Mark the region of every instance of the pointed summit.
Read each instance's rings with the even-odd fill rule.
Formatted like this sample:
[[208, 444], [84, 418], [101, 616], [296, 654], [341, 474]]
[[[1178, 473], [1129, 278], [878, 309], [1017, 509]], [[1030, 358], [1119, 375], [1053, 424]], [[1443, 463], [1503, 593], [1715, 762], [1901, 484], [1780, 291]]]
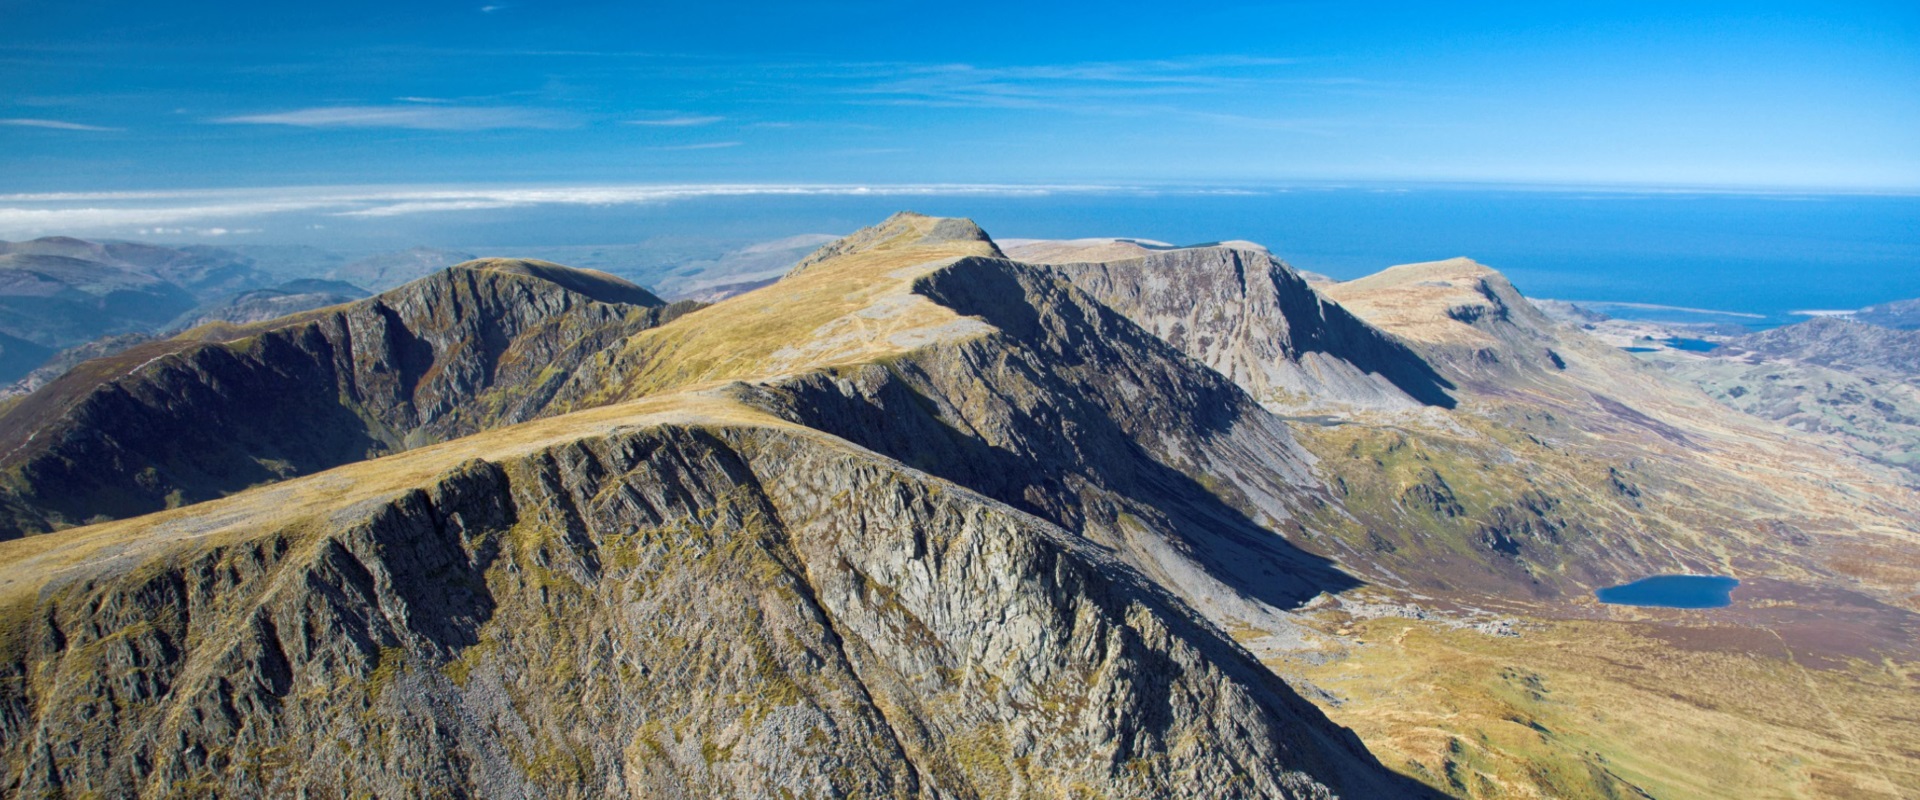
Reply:
[[928, 246], [937, 246], [953, 255], [969, 255], [997, 258], [1006, 257], [985, 231], [970, 219], [932, 217], [909, 211], [903, 211], [894, 214], [879, 224], [865, 228], [827, 244], [797, 264], [788, 275], [796, 274], [822, 262], [863, 252], [882, 251]]

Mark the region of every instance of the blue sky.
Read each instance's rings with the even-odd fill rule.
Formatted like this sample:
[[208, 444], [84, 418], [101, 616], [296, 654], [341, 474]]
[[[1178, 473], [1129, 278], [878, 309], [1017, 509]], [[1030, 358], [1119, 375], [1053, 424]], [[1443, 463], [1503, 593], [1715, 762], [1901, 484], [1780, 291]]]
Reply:
[[1232, 184], [1271, 181], [1474, 182], [1896, 190], [1920, 189], [1920, 4], [1558, 4], [1205, 3], [1201, 4], [889, 3], [472, 3], [0, 2], [0, 194], [293, 186], [764, 183]]

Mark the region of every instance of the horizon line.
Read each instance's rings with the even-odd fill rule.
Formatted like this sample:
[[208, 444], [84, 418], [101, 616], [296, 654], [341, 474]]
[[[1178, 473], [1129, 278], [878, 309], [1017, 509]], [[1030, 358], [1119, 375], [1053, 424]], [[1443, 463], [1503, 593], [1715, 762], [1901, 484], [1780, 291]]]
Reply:
[[1778, 196], [1855, 196], [1920, 197], [1920, 187], [1883, 187], [1816, 185], [1540, 181], [1479, 179], [1305, 178], [1231, 181], [1172, 179], [1103, 181], [620, 181], [609, 182], [519, 181], [276, 184], [0, 192], [0, 202], [56, 202], [185, 199], [202, 196], [281, 192], [383, 192], [593, 190], [641, 189], [718, 190], [715, 194], [772, 190], [892, 193], [952, 192], [956, 194], [1016, 191], [1089, 193], [1102, 192], [1177, 192], [1210, 193], [1348, 189], [1369, 190], [1393, 189], [1410, 190], [1589, 192], [1612, 194], [1640, 194]]

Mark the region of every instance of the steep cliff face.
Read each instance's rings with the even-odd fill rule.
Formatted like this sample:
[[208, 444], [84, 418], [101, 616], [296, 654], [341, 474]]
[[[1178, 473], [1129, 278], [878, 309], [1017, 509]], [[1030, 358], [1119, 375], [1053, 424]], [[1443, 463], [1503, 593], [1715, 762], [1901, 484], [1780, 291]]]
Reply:
[[1310, 475], [1310, 458], [1283, 425], [1229, 380], [1184, 355], [1047, 270], [997, 259], [968, 258], [938, 269], [913, 283], [914, 294], [984, 326], [969, 335], [935, 343], [885, 361], [768, 381], [755, 401], [809, 427], [825, 430], [965, 485], [1115, 549], [1123, 558], [1220, 620], [1267, 618], [1267, 609], [1292, 607], [1320, 592], [1352, 587], [1355, 580], [1294, 546], [1281, 532], [1294, 531], [1301, 510], [1322, 503], [1323, 493]]
[[0, 535], [16, 535], [99, 518], [117, 518], [215, 497], [254, 485], [450, 438], [536, 415], [566, 377], [568, 367], [628, 335], [679, 313], [637, 287], [607, 276], [535, 262], [475, 261], [376, 297], [252, 326], [210, 326], [82, 364], [0, 414], [0, 469], [5, 469]]
[[8, 795], [253, 795], [319, 791], [397, 796], [445, 793], [481, 796], [1293, 797], [1417, 795], [1418, 787], [1395, 778], [1224, 636], [1081, 537], [883, 457], [716, 400], [688, 406], [602, 409], [512, 428], [145, 519], [0, 544], [0, 593], [9, 618], [0, 652], [0, 759]]
[[1117, 261], [1052, 265], [1052, 269], [1154, 334], [1238, 383], [1270, 409], [1287, 413], [1336, 413], [1353, 409], [1406, 409], [1423, 405], [1451, 406], [1450, 384], [1403, 344], [1319, 296], [1299, 274], [1264, 251], [1214, 246], [1169, 250]]
[[[192, 399], [191, 409], [220, 408], [248, 384], [313, 403], [228, 445], [249, 463], [340, 413], [343, 466], [144, 516], [0, 543], [0, 795], [123, 795], [1149, 797], [1396, 797], [1426, 792], [1391, 775], [1287, 686], [1307, 648], [1327, 681], [1350, 653], [1409, 694], [1314, 694], [1357, 723], [1394, 731], [1398, 766], [1434, 785], [1572, 794], [1632, 790], [1570, 721], [1545, 729], [1499, 705], [1465, 707], [1423, 683], [1438, 662], [1541, 709], [1563, 701], [1451, 651], [1403, 666], [1366, 648], [1418, 648], [1424, 635], [1357, 636], [1366, 609], [1402, 609], [1430, 628], [1464, 605], [1593, 615], [1585, 588], [1653, 572], [1710, 571], [1902, 592], [1910, 574], [1888, 557], [1848, 584], [1856, 555], [1899, 553], [1914, 510], [1848, 462], [1807, 477], [1808, 448], [1764, 428], [1703, 418], [1714, 403], [1615, 351], [1538, 320], [1495, 272], [1463, 262], [1402, 271], [1350, 293], [1366, 325], [1301, 288], [1286, 268], [1243, 246], [1170, 250], [1099, 266], [1014, 263], [972, 223], [903, 214], [826, 247], [776, 284], [678, 315], [629, 286], [547, 265], [494, 262], [447, 273], [448, 286], [408, 300], [397, 293], [263, 327], [205, 329], [96, 372], [107, 396]], [[1457, 406], [1334, 418], [1274, 415], [1251, 387], [1386, 385], [1413, 398], [1386, 366], [1412, 353]], [[1522, 748], [1496, 787], [1472, 760], [1522, 739], [1573, 759], [1538, 763]], [[94, 459], [65, 431], [45, 451]], [[1310, 370], [1335, 354], [1352, 372]], [[1778, 671], [1811, 687], [1802, 664]], [[1275, 660], [1267, 671], [1236, 640]]]
[[1351, 587], [1355, 580], [1289, 542], [1301, 514], [1327, 500], [1287, 427], [1234, 384], [1047, 269], [999, 259], [997, 247], [971, 223], [904, 215], [824, 248], [778, 284], [731, 299], [638, 335], [579, 372], [559, 398], [575, 407], [723, 382], [741, 382], [741, 399], [808, 426], [832, 433], [970, 487], [1114, 548], [1127, 560], [1220, 621], [1262, 619], [1324, 591]]

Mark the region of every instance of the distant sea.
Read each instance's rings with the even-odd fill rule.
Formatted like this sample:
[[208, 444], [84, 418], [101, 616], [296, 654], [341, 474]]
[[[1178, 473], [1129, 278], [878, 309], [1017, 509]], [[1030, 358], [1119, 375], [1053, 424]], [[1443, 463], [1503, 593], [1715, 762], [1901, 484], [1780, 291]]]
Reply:
[[1608, 306], [1615, 316], [1669, 317], [1768, 326], [1805, 319], [1794, 311], [1845, 309], [1920, 296], [1920, 196], [1767, 195], [1461, 190], [1295, 189], [1238, 193], [1068, 193], [1038, 196], [810, 197], [707, 198], [644, 206], [512, 209], [489, 221], [471, 220], [434, 231], [434, 237], [478, 251], [489, 245], [523, 246], [632, 242], [648, 236], [714, 236], [746, 241], [804, 233], [845, 233], [905, 207], [928, 214], [970, 216], [997, 238], [1137, 237], [1181, 244], [1242, 238], [1264, 244], [1295, 267], [1349, 280], [1400, 263], [1468, 256], [1502, 271], [1530, 296], [1582, 301], [1668, 306], [1755, 315], [1721, 317]]
[[973, 218], [996, 238], [1138, 237], [1182, 245], [1236, 238], [1260, 242], [1298, 268], [1348, 280], [1400, 263], [1468, 256], [1505, 272], [1527, 295], [1562, 300], [1668, 306], [1730, 312], [1726, 317], [1606, 305], [1615, 316], [1732, 322], [1760, 328], [1806, 318], [1794, 312], [1851, 309], [1879, 302], [1920, 297], [1920, 196], [1728, 194], [1659, 192], [1296, 187], [1257, 189], [898, 195], [712, 196], [645, 204], [528, 206], [355, 220], [346, 218], [283, 219], [254, 236], [342, 249], [427, 245], [475, 252], [538, 256], [541, 247], [624, 244], [650, 240], [683, 241], [707, 248], [744, 245], [803, 233], [847, 233], [900, 209]]

